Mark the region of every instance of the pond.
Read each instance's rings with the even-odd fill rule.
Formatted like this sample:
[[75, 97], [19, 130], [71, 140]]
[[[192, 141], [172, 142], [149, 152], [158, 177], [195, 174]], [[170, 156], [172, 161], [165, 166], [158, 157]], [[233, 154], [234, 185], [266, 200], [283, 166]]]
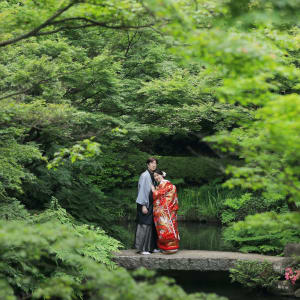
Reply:
[[[276, 296], [268, 294], [254, 292], [250, 292], [237, 283], [231, 283], [228, 272], [210, 272], [188, 271], [178, 271], [173, 270], [169, 271], [158, 271], [158, 275], [166, 276], [174, 278], [177, 284], [181, 286], [186, 291], [190, 293], [196, 292], [215, 293], [221, 296], [225, 296], [230, 300], [257, 300], [292, 300], [297, 298], [289, 297]], [[180, 244], [180, 249], [199, 250], [226, 251], [227, 250], [221, 238], [221, 227], [209, 224], [210, 225], [194, 222], [179, 222]], [[133, 222], [122, 223], [122, 226], [128, 233], [128, 245], [132, 245], [134, 237], [136, 224]]]
[[[221, 227], [214, 225], [208, 225], [195, 222], [179, 222], [178, 225], [180, 236], [180, 249], [197, 250], [227, 250], [221, 238]], [[122, 227], [125, 228], [128, 233], [127, 237], [128, 241], [127, 245], [132, 245], [133, 243], [136, 225], [135, 222], [130, 222], [126, 223], [122, 223]], [[131, 248], [130, 246], [127, 247]]]
[[229, 272], [210, 272], [188, 271], [159, 271], [158, 275], [171, 277], [175, 279], [176, 283], [182, 287], [186, 292], [190, 293], [201, 292], [210, 293], [214, 293], [220, 296], [226, 297], [230, 300], [293, 300], [298, 298], [290, 297], [277, 296], [261, 292], [251, 292], [244, 288], [240, 285], [236, 283], [231, 283], [229, 275]]

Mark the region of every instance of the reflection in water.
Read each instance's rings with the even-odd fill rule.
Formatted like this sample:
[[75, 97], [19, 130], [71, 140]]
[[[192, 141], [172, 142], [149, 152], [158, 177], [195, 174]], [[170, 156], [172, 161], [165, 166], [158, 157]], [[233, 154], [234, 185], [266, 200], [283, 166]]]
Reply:
[[210, 293], [214, 293], [220, 296], [226, 297], [230, 300], [293, 300], [297, 298], [292, 297], [288, 297], [276, 296], [264, 293], [264, 292], [250, 291], [246, 289], [235, 283], [231, 283], [228, 272], [210, 272], [188, 271], [177, 271], [173, 270], [171, 271], [159, 271], [158, 274], [160, 276], [167, 276], [175, 279], [176, 283], [182, 287], [186, 292], [190, 293], [201, 292]]
[[[180, 241], [180, 249], [197, 250], [224, 250], [226, 249], [221, 238], [221, 227], [214, 225], [205, 225], [195, 222], [179, 222], [178, 227], [179, 227]], [[130, 249], [133, 244], [134, 237], [135, 231], [135, 226], [136, 226], [134, 222], [123, 223], [122, 226], [128, 233], [128, 241], [125, 241], [126, 247]]]
[[180, 249], [199, 250], [221, 250], [225, 249], [223, 242], [221, 238], [221, 227], [214, 225], [204, 225], [199, 223], [193, 222], [180, 222], [178, 226], [179, 226], [179, 231], [181, 240], [180, 241]]

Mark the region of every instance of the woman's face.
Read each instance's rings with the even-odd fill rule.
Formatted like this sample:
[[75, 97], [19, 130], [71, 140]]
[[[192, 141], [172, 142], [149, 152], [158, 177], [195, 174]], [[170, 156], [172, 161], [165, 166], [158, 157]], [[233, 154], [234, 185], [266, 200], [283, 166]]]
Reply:
[[163, 180], [163, 176], [154, 172], [154, 177], [155, 181], [159, 183]]

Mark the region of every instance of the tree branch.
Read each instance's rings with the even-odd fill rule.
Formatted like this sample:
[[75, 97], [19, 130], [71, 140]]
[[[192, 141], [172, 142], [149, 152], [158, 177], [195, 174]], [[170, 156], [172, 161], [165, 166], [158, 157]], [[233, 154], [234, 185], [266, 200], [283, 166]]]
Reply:
[[32, 36], [36, 36], [39, 31], [44, 28], [48, 26], [51, 22], [52, 21], [70, 8], [76, 3], [72, 2], [70, 4], [63, 8], [58, 10], [56, 13], [43, 23], [39, 26], [35, 28], [31, 31], [25, 34], [20, 36], [13, 39], [2, 42], [0, 42], [0, 47], [3, 47], [12, 44], [14, 44], [21, 40], [28, 38]]
[[130, 38], [128, 31], [127, 34], [127, 39], [128, 43], [126, 48], [125, 55], [123, 56], [127, 57], [129, 51], [134, 44], [134, 40], [138, 32], [139, 31], [135, 31], [134, 35]]
[[136, 25], [138, 26], [130, 25], [121, 25], [117, 26], [107, 25], [107, 23], [101, 22], [96, 21], [88, 18], [82, 17], [74, 17], [70, 18], [67, 18], [49, 23], [48, 25], [55, 25], [71, 21], [84, 21], [89, 24], [86, 25], [88, 25], [93, 24], [98, 26], [102, 26], [107, 28], [120, 29], [127, 29], [125, 28], [133, 29], [137, 29], [141, 28], [150, 27], [154, 25], [154, 23], [151, 23], [143, 25]]
[[36, 36], [40, 36], [45, 35], [56, 33], [64, 30], [81, 29], [81, 28], [94, 27], [98, 26], [110, 29], [125, 30], [135, 29], [135, 30], [152, 27], [155, 23], [150, 23], [143, 25], [124, 25], [126, 24], [120, 25], [115, 25], [117, 26], [111, 25], [106, 24], [108, 23], [94, 21], [87, 18], [79, 17], [69, 18], [53, 22], [49, 24], [48, 25], [48, 26], [53, 25], [55, 25], [63, 23], [70, 21], [84, 21], [88, 23], [86, 24], [75, 26], [63, 26], [57, 29], [50, 31], [37, 33]]
[[[0, 101], [1, 100], [12, 97], [23, 94], [31, 90], [33, 86], [30, 87], [17, 92], [12, 93], [8, 95], [0, 97]], [[36, 85], [40, 84], [44, 82], [51, 81], [47, 79], [42, 79], [44, 80], [41, 80], [34, 84]]]

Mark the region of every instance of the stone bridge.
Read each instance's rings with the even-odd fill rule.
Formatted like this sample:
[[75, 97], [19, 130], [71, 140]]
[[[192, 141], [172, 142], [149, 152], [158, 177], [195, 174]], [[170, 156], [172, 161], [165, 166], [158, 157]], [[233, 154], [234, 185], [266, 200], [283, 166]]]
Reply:
[[142, 266], [148, 269], [173, 270], [187, 270], [210, 271], [227, 271], [234, 266], [237, 260], [260, 261], [267, 261], [272, 263], [274, 271], [282, 274], [284, 267], [284, 262], [286, 258], [282, 257], [268, 256], [256, 254], [245, 254], [237, 252], [206, 251], [200, 250], [181, 250], [174, 254], [162, 254], [160, 253], [148, 255], [143, 255], [137, 254], [135, 250], [123, 250], [116, 254], [115, 253], [114, 261], [119, 265], [127, 269], [135, 269]]

